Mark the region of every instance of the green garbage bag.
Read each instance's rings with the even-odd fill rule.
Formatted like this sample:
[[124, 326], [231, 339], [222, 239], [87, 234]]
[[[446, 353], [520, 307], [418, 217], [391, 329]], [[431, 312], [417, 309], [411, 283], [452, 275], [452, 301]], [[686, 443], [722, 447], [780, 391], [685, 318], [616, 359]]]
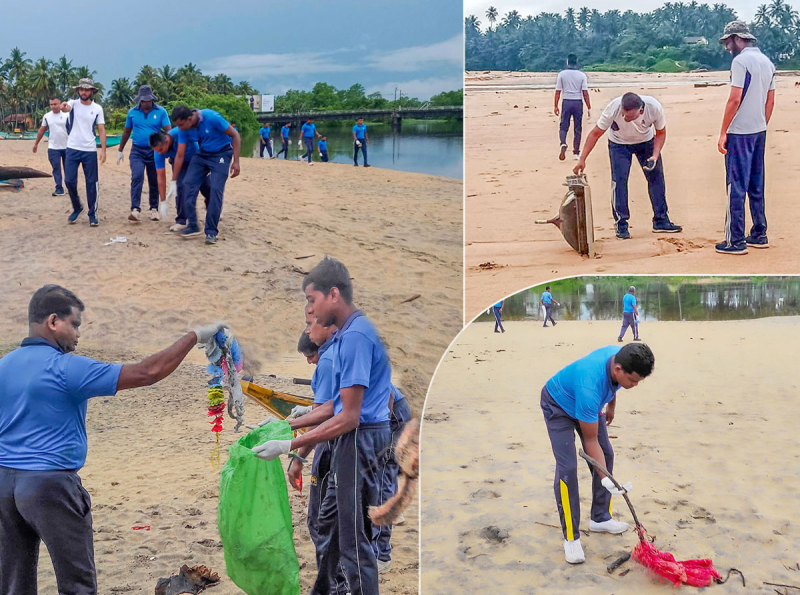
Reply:
[[256, 457], [249, 449], [270, 439], [292, 439], [292, 432], [287, 421], [276, 421], [261, 427], [240, 438], [229, 450], [229, 458], [221, 471], [218, 516], [218, 527], [223, 546], [227, 573], [230, 579], [248, 595], [300, 595], [299, 566], [294, 546], [292, 520], [286, 481], [280, 459], [267, 462]]

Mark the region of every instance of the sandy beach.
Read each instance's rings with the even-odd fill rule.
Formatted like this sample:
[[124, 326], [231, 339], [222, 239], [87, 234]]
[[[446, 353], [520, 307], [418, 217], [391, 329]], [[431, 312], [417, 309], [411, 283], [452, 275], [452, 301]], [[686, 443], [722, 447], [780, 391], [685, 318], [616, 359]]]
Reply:
[[[784, 72], [778, 74], [775, 111], [768, 130], [766, 164], [766, 206], [771, 247], [737, 258], [716, 254], [713, 245], [723, 239], [726, 203], [724, 157], [716, 151], [719, 128], [729, 88], [725, 86], [693, 87], [694, 82], [728, 82], [728, 72], [686, 74], [624, 73], [588, 73], [592, 100], [591, 121], [583, 120], [584, 140], [605, 106], [614, 98], [628, 91], [655, 96], [665, 107], [668, 137], [663, 153], [669, 211], [673, 220], [685, 228], [681, 234], [651, 234], [652, 213], [645, 180], [638, 165], [633, 165], [629, 183], [631, 241], [616, 240], [610, 205], [610, 171], [606, 137], [602, 138], [588, 159], [586, 172], [592, 191], [597, 256], [593, 259], [582, 258], [568, 246], [555, 225], [535, 225], [536, 220], [554, 217], [567, 188], [562, 185], [577, 162], [557, 160], [559, 118], [553, 114], [554, 73], [467, 72], [465, 81], [466, 295], [465, 312], [467, 321], [498, 299], [531, 284], [566, 276], [595, 273], [800, 273], [800, 257], [794, 247], [792, 232], [800, 207], [793, 198], [800, 169], [792, 156], [800, 125], [800, 73]], [[494, 268], [485, 271], [479, 265], [493, 262]]]
[[[709, 557], [724, 575], [733, 566], [745, 574], [747, 587], [734, 574], [723, 588], [725, 593], [775, 593], [765, 582], [800, 586], [798, 516], [795, 501], [800, 485], [798, 476], [796, 391], [800, 382], [792, 354], [798, 349], [799, 317], [778, 317], [738, 322], [649, 322], [641, 327], [642, 336], [657, 358], [654, 374], [634, 389], [619, 391], [616, 418], [608, 429], [615, 452], [615, 477], [634, 483], [630, 497], [639, 518], [659, 547], [680, 559]], [[618, 322], [565, 322], [544, 330], [539, 322], [509, 322], [506, 334], [494, 334], [491, 323], [472, 323], [459, 337], [441, 362], [428, 397], [422, 429], [422, 593], [612, 593], [619, 595], [674, 593], [673, 585], [660, 583], [631, 560], [611, 575], [605, 566], [635, 545], [636, 535], [581, 534], [587, 562], [573, 567], [564, 562], [563, 541], [552, 486], [555, 464], [539, 404], [541, 387], [557, 370], [596, 348], [616, 342]], [[587, 531], [592, 482], [586, 465], [579, 465], [582, 529]], [[633, 522], [622, 498], [613, 498], [614, 518]]]
[[[375, 321], [392, 358], [393, 378], [419, 413], [428, 383], [443, 350], [461, 326], [462, 184], [457, 180], [371, 168], [243, 159], [241, 176], [228, 182], [218, 245], [164, 235], [169, 222], [129, 223], [129, 165], [115, 166], [113, 148], [100, 171], [99, 228], [90, 228], [84, 214], [77, 225], [67, 225], [68, 197], [51, 197], [52, 179], [28, 180], [22, 193], [0, 192], [4, 215], [0, 221], [0, 265], [5, 287], [0, 325], [5, 335], [3, 354], [27, 333], [27, 304], [33, 292], [44, 283], [59, 283], [75, 291], [87, 304], [79, 352], [112, 361], [135, 361], [168, 345], [197, 323], [227, 319], [257, 372], [256, 383], [303, 395], [308, 389], [289, 384], [293, 376], [310, 378], [313, 370], [295, 350], [304, 322], [301, 278], [325, 253], [345, 261], [354, 279], [355, 302]], [[207, 425], [204, 356], [196, 350], [171, 378], [156, 386], [90, 402], [88, 419], [89, 457], [81, 475], [94, 503], [99, 592], [151, 592], [158, 578], [177, 571], [182, 563], [207, 565], [225, 577], [217, 595], [241, 593], [224, 574], [224, 562], [216, 525], [218, 474], [209, 463], [214, 438]], [[416, 503], [396, 532], [394, 569], [382, 577], [382, 593], [408, 594], [418, 592]], [[305, 524], [306, 493], [291, 496], [303, 591], [310, 589], [315, 573], [313, 550]], [[37, 156], [31, 153], [32, 141], [0, 141], [0, 162], [49, 170], [44, 145]], [[52, 591], [56, 586], [48, 558], [42, 557], [41, 590]], [[253, 423], [265, 418], [262, 408], [248, 401], [245, 422]], [[239, 438], [226, 419], [222, 440], [226, 447]], [[104, 245], [117, 235], [127, 237], [127, 242]], [[133, 531], [135, 525], [151, 525], [151, 531]]]

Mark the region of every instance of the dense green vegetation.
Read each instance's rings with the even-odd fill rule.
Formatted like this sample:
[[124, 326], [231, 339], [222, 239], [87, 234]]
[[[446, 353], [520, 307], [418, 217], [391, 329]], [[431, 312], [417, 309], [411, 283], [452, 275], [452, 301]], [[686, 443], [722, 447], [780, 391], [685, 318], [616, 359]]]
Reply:
[[[125, 118], [140, 85], [151, 85], [160, 103], [169, 109], [180, 102], [196, 108], [211, 108], [220, 112], [230, 121], [235, 122], [242, 132], [256, 131], [259, 125], [247, 101], [237, 96], [259, 94], [258, 90], [245, 80], [235, 84], [226, 74], [218, 74], [212, 77], [203, 74], [195, 64], [190, 63], [176, 69], [167, 64], [158, 68], [148, 65], [143, 66], [133, 80], [123, 77], [112, 80], [110, 87], [106, 90], [101, 83], [94, 82], [100, 90], [94, 99], [103, 106], [106, 113], [106, 123], [108, 131], [120, 131], [124, 125]], [[33, 63], [20, 48], [13, 48], [9, 57], [0, 63], [0, 120], [10, 114], [32, 114], [35, 125], [48, 109], [48, 101], [54, 94], [66, 99], [73, 96], [73, 88], [80, 78], [93, 78], [98, 74], [87, 66], [76, 67], [64, 56], [54, 62], [43, 57]], [[276, 112], [293, 112], [310, 110], [383, 109], [396, 106], [419, 107], [427, 103], [403, 94], [400, 89], [398, 99], [387, 100], [379, 93], [366, 94], [363, 85], [357, 84], [341, 91], [326, 83], [317, 83], [311, 91], [290, 90], [274, 99]], [[463, 95], [460, 89], [435, 95], [427, 104], [434, 106], [461, 105]]]
[[[712, 6], [691, 2], [668, 2], [650, 13], [610, 10], [602, 13], [597, 10], [568, 8], [561, 14], [544, 12], [537, 15], [524, 17], [515, 10], [500, 18], [495, 7], [489, 7], [484, 15], [489, 26], [482, 31], [480, 17], [471, 15], [465, 18], [466, 70], [556, 71], [563, 69], [567, 53], [576, 53], [584, 70], [679, 72], [701, 68], [724, 69], [729, 67], [731, 58], [718, 41], [726, 23], [737, 18], [735, 11], [721, 2]], [[780, 68], [800, 68], [800, 19], [796, 10], [782, 0], [772, 0], [771, 4], [760, 6], [751, 27], [761, 49]]]

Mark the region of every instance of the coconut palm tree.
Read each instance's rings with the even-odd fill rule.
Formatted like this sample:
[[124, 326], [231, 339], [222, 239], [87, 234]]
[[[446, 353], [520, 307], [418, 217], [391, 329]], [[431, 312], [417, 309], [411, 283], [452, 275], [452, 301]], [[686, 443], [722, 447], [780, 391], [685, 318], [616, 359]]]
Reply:
[[491, 29], [497, 20], [498, 14], [498, 10], [494, 6], [490, 6], [486, 12], [486, 17], [490, 24], [488, 29]]
[[212, 93], [221, 94], [233, 93], [235, 89], [235, 85], [230, 77], [222, 73], [220, 73], [213, 77], [210, 84], [209, 89]]
[[108, 102], [111, 107], [116, 107], [121, 108], [131, 106], [135, 96], [135, 92], [128, 78], [119, 78], [112, 81], [111, 86], [111, 90], [108, 97]]
[[152, 87], [160, 77], [158, 71], [150, 65], [143, 65], [133, 82], [134, 86], [139, 87], [143, 85], [148, 85]]
[[39, 110], [42, 105], [46, 105], [51, 95], [55, 92], [56, 84], [52, 69], [52, 63], [42, 56], [33, 66], [26, 78], [28, 86], [28, 90], [34, 101], [34, 109]]
[[75, 69], [72, 65], [72, 60], [67, 60], [66, 56], [63, 55], [55, 64], [53, 68], [53, 74], [55, 78], [58, 92], [62, 97], [66, 97], [69, 93], [71, 83], [72, 85], [75, 74]]

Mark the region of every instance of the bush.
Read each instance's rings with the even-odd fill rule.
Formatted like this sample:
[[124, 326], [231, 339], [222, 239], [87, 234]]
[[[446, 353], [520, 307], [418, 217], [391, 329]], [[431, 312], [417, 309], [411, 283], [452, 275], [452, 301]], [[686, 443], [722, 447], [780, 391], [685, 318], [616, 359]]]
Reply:
[[685, 72], [689, 70], [685, 63], [677, 62], [671, 59], [665, 58], [652, 66], [650, 70], [654, 72], [669, 73]]
[[251, 132], [257, 132], [260, 125], [246, 98], [230, 95], [208, 94], [194, 94], [188, 99], [183, 99], [171, 102], [165, 106], [170, 113], [176, 105], [183, 104], [195, 109], [212, 109], [220, 113], [230, 124], [235, 122], [240, 133]]

